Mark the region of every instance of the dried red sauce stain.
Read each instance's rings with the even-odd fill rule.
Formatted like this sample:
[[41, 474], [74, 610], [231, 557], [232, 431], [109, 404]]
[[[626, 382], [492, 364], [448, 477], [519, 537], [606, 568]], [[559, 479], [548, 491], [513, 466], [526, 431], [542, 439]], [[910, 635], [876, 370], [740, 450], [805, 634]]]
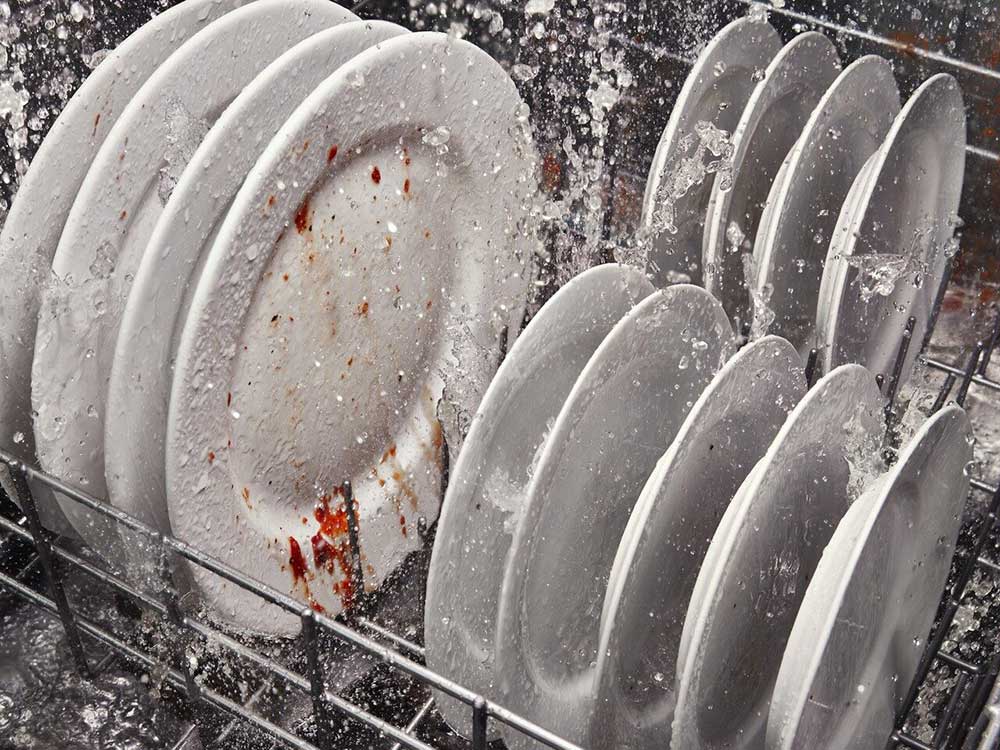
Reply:
[[401, 514], [399, 517], [399, 521], [401, 529], [402, 535], [405, 538], [407, 538], [408, 534], [405, 516]]
[[294, 537], [288, 536], [289, 548], [289, 563], [292, 571], [293, 581], [297, 584], [300, 582], [308, 586], [307, 578], [308, 568], [300, 547], [297, 541]]
[[377, 166], [372, 168], [371, 175], [372, 180], [375, 184], [379, 184], [381, 181], [381, 174], [379, 169]]
[[287, 282], [289, 279], [289, 275], [288, 273], [284, 273], [282, 276], [283, 281]]
[[227, 391], [227, 407], [231, 405], [232, 399], [232, 394], [230, 390], [228, 393]]
[[369, 310], [369, 305], [368, 301], [363, 301], [357, 308], [357, 316], [362, 317], [367, 317]]
[[403, 193], [407, 195], [410, 193], [410, 179], [408, 178], [404, 180], [403, 189]]
[[273, 194], [268, 197], [267, 204], [270, 207], [274, 205], [276, 201], [276, 197]]
[[95, 117], [94, 122], [92, 137], [95, 136], [100, 122], [101, 117], [101, 113], [97, 113]]
[[124, 221], [127, 217], [127, 210], [123, 210], [120, 215], [120, 220]]
[[213, 463], [216, 457], [216, 455], [213, 451], [209, 451], [208, 454], [208, 459], [209, 463]]
[[338, 145], [333, 145], [328, 149], [327, 156], [327, 162], [329, 163], [333, 161], [337, 155], [338, 151]]
[[294, 221], [297, 231], [301, 234], [311, 228], [310, 213], [310, 202], [307, 196], [301, 204], [295, 214]]
[[[314, 564], [317, 569], [325, 569], [329, 575], [334, 575], [339, 571], [341, 580], [333, 585], [333, 590], [340, 598], [345, 609], [349, 609], [353, 606], [355, 595], [352, 578], [352, 557], [348, 534], [348, 509], [342, 500], [336, 508], [331, 508], [332, 495], [324, 495], [314, 510], [314, 515], [320, 526], [319, 530], [311, 539]], [[342, 496], [343, 490], [338, 488], [334, 493]]]

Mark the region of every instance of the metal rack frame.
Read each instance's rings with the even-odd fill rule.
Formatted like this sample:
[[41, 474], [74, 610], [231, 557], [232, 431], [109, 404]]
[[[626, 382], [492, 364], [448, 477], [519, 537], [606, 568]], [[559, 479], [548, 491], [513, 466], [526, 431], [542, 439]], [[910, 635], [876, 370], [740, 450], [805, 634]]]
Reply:
[[[193, 638], [211, 643], [291, 689], [310, 698], [312, 724], [322, 727], [336, 714], [361, 723], [398, 747], [433, 750], [418, 734], [434, 708], [429, 689], [440, 691], [468, 705], [474, 731], [469, 746], [477, 750], [487, 748], [489, 722], [500, 722], [556, 750], [580, 750], [574, 745], [422, 665], [423, 647], [364, 617], [363, 610], [339, 619], [330, 618], [177, 539], [161, 533], [116, 508], [25, 463], [7, 451], [0, 451], [0, 470], [8, 471], [23, 516], [8, 518], [0, 513], [0, 531], [31, 546], [32, 555], [19, 571], [9, 575], [0, 571], [0, 587], [59, 618], [80, 675], [95, 676], [119, 659], [143, 669], [165, 668], [164, 679], [189, 703], [226, 717], [223, 737], [242, 724], [251, 727], [279, 747], [319, 750], [314, 742], [264, 716], [255, 706], [256, 694], [244, 701], [200, 683], [184, 655]], [[1000, 564], [982, 554], [1000, 516], [1000, 487], [974, 477], [971, 491], [989, 497], [988, 512], [982, 517], [967, 557], [956, 561], [956, 573], [939, 610], [939, 616], [887, 746], [927, 750], [993, 750], [1000, 747], [1000, 648], [977, 664], [943, 650], [945, 640], [970, 581], [977, 569], [1000, 575]], [[180, 563], [197, 565], [301, 619], [302, 627], [297, 646], [306, 670], [299, 672], [184, 610], [171, 575]], [[160, 590], [155, 594], [148, 593], [111, 570], [74, 553], [42, 527], [28, 482], [39, 483], [146, 539], [159, 556]], [[321, 644], [327, 637], [425, 687], [425, 698], [403, 727], [377, 717], [355, 701], [328, 689], [320, 654]], [[63, 582], [65, 568], [78, 571], [157, 618], [176, 635], [169, 664], [89, 618], [69, 600]], [[989, 335], [958, 363], [947, 363], [921, 355], [920, 362], [946, 376], [934, 408], [943, 406], [954, 390], [956, 403], [963, 404], [972, 388], [984, 389], [1000, 398], [1000, 382], [987, 377], [987, 368], [1000, 338], [1000, 314]], [[931, 744], [924, 742], [904, 730], [924, 679], [939, 662], [948, 665], [957, 675]], [[768, 6], [771, 13], [878, 44], [901, 48], [898, 42], [786, 9]], [[887, 398], [887, 440], [891, 442], [897, 418], [895, 398], [907, 349], [912, 344], [906, 336], [892, 372], [878, 382]], [[907, 49], [907, 53], [1000, 81], [1000, 72], [928, 51]], [[970, 155], [1000, 162], [996, 153], [969, 145]], [[806, 363], [810, 385], [815, 373], [816, 351]], [[88, 656], [88, 646], [104, 649], [101, 657]], [[44, 574], [45, 587], [33, 582], [40, 567]], [[345, 488], [345, 505], [353, 509], [349, 484]], [[351, 533], [352, 548], [357, 551], [356, 534]], [[187, 734], [174, 745], [183, 747]]]

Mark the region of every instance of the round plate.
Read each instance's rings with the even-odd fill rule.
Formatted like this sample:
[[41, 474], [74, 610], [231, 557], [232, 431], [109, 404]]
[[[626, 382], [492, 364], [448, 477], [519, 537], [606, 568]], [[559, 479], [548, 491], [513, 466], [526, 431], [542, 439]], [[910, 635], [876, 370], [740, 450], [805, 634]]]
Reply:
[[[639, 231], [649, 236], [649, 271], [655, 283], [661, 286], [680, 280], [699, 282], [702, 277], [702, 240], [704, 215], [713, 183], [704, 172], [705, 166], [721, 156], [707, 149], [700, 133], [706, 123], [731, 135], [754, 88], [754, 80], [765, 68], [781, 47], [780, 36], [767, 22], [747, 17], [729, 23], [707, 44], [696, 60], [679, 94], [656, 150], [647, 180]], [[704, 137], [710, 140], [716, 134], [709, 130]]]
[[768, 66], [763, 79], [755, 87], [734, 132], [731, 176], [716, 174], [707, 210], [703, 254], [705, 288], [719, 299], [739, 330], [749, 318], [749, 301], [742, 255], [752, 247], [767, 194], [782, 163], [796, 141], [815, 106], [840, 71], [840, 62], [835, 48], [827, 37], [817, 32], [807, 32], [798, 35], [781, 50]]
[[[535, 151], [517, 117], [524, 107], [511, 80], [493, 60], [472, 45], [430, 32], [394, 38], [353, 58], [316, 89], [279, 131], [240, 189], [211, 250], [194, 295], [178, 349], [168, 425], [167, 480], [170, 522], [178, 537], [335, 616], [354, 602], [347, 513], [356, 513], [366, 588], [378, 585], [419, 542], [418, 520], [434, 521], [438, 511], [445, 451], [437, 412], [444, 370], [466, 374], [463, 408], [474, 411], [481, 397], [478, 376], [496, 365], [502, 330], [518, 330], [529, 284], [524, 266], [532, 251], [526, 207], [534, 182]], [[275, 634], [296, 632], [298, 623], [239, 588], [195, 567], [195, 582], [210, 605], [233, 624]], [[338, 493], [345, 479], [353, 482], [356, 504], [348, 509]]]
[[[917, 319], [901, 377], [908, 378], [928, 327], [931, 310], [949, 259], [946, 250], [953, 235], [962, 189], [965, 158], [965, 111], [960, 88], [953, 77], [941, 73], [927, 80], [913, 94], [896, 119], [871, 168], [871, 176], [862, 186], [841, 247], [831, 250], [824, 279], [830, 286], [828, 305], [818, 310], [817, 329], [827, 369], [845, 362], [859, 362], [875, 372], [890, 374], [909, 315]], [[899, 263], [887, 275], [880, 259]], [[855, 263], [865, 260], [874, 265], [861, 273]]]
[[292, 112], [326, 77], [357, 54], [386, 39], [406, 33], [400, 26], [382, 21], [355, 21], [316, 33], [287, 51], [260, 73], [224, 111], [191, 158], [156, 225], [136, 274], [121, 321], [110, 377], [105, 422], [105, 474], [112, 503], [160, 529], [168, 531], [164, 454], [173, 360], [186, 315], [189, 291], [193, 289], [202, 263], [236, 193], [266, 145]]
[[[834, 293], [838, 290], [839, 259], [843, 256], [850, 241], [850, 235], [859, 211], [863, 209], [863, 201], [866, 195], [866, 189], [879, 159], [880, 150], [876, 150], [865, 163], [855, 179], [841, 208], [824, 265], [817, 305], [816, 319], [817, 323], [817, 332], [816, 339], [817, 347], [826, 337], [825, 332], [829, 326]], [[828, 353], [824, 348], [817, 363], [822, 373], [830, 370]]]
[[[104, 472], [104, 417], [106, 392], [122, 308], [143, 253], [174, 184], [214, 120], [263, 67], [301, 39], [324, 28], [356, 18], [352, 13], [326, 0], [259, 0], [223, 17], [182, 45], [145, 83], [122, 114], [96, 156], [68, 218], [51, 267], [56, 278], [42, 294], [32, 374], [32, 403], [36, 412], [35, 435], [40, 464], [49, 472], [102, 498], [107, 494]], [[61, 507], [81, 535], [100, 548], [107, 547], [105, 528], [87, 509], [63, 498]]]
[[838, 77], [817, 105], [790, 155], [783, 179], [773, 184], [767, 200], [775, 205], [768, 213], [768, 224], [760, 223], [754, 246], [756, 294], [767, 297], [770, 289], [770, 307], [776, 314], [773, 331], [785, 337], [802, 352], [814, 345], [815, 315], [824, 262], [840, 209], [856, 176], [867, 159], [881, 144], [899, 108], [899, 95], [889, 62], [877, 56], [865, 56], [848, 66]]
[[849, 365], [837, 369], [818, 382], [791, 413], [765, 455], [737, 493], [713, 537], [689, 603], [678, 654], [676, 706], [670, 747], [758, 748], [763, 742], [770, 695], [783, 650], [806, 586], [833, 530], [878, 459], [883, 426], [881, 396], [872, 374], [861, 366]]
[[[239, 0], [187, 0], [154, 17], [115, 48], [89, 75], [61, 112], [41, 144], [21, 182], [0, 234], [0, 278], [5, 280], [4, 294], [0, 294], [0, 364], [0, 444], [29, 462], [35, 460], [31, 410], [31, 371], [41, 290], [49, 279], [49, 270], [64, 224], [90, 165], [101, 144], [136, 91], [156, 69], [186, 39], [223, 14], [242, 4]], [[37, 503], [44, 526], [60, 533], [67, 533], [72, 528], [54, 501]]]
[[[451, 474], [439, 521], [428, 577], [425, 613], [425, 648], [428, 667], [484, 695], [495, 695], [493, 663], [497, 602], [510, 540], [521, 518], [521, 503], [534, 469], [535, 460], [558, 412], [577, 377], [610, 330], [641, 299], [653, 292], [652, 285], [638, 270], [609, 263], [583, 272], [558, 291], [538, 312], [516, 342], [491, 382]], [[439, 693], [436, 705], [450, 725], [468, 737], [471, 732], [471, 715], [466, 705]]]
[[681, 430], [648, 479], [630, 517], [616, 556], [604, 601], [595, 680], [596, 690], [588, 747], [660, 748], [670, 731], [674, 702], [673, 690], [678, 646], [688, 602], [707, 546], [726, 508], [752, 467], [763, 456], [790, 411], [806, 392], [801, 359], [788, 341], [770, 335], [751, 343], [735, 355], [715, 377], [687, 416]]
[[[505, 706], [574, 742], [587, 730], [602, 603], [611, 566], [632, 509], [651, 471], [672, 441], [696, 399], [734, 348], [734, 335], [722, 306], [704, 290], [690, 285], [675, 285], [649, 296], [616, 325], [583, 370], [556, 419], [527, 492], [522, 521], [514, 535], [501, 591], [496, 639], [496, 669]], [[530, 744], [526, 739], [500, 729], [512, 750]]]
[[831, 540], [808, 587], [786, 647], [773, 696], [766, 743], [771, 750], [799, 748], [882, 747], [892, 732], [899, 705], [917, 670], [947, 578], [960, 527], [970, 481], [964, 469], [973, 456], [971, 426], [962, 408], [952, 405], [932, 416], [912, 438], [895, 466], [849, 510]]

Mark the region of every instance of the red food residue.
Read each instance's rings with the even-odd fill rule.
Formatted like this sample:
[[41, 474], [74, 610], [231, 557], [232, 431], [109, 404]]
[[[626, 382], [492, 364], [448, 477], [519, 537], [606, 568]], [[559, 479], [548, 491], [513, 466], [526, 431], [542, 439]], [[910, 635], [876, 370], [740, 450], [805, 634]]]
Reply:
[[289, 536], [288, 540], [289, 544], [289, 561], [292, 571], [293, 579], [296, 584], [300, 582], [307, 585], [307, 564], [297, 540], [293, 537]]
[[369, 310], [369, 305], [368, 301], [363, 301], [357, 308], [357, 315], [360, 317], [367, 317]]
[[208, 454], [208, 459], [209, 463], [213, 463], [216, 457], [216, 455], [213, 451], [209, 451]]
[[310, 228], [310, 202], [308, 197], [306, 197], [296, 212], [294, 219], [294, 221], [297, 231], [301, 234]]
[[337, 155], [338, 151], [338, 146], [334, 145], [329, 148], [327, 155], [327, 163], [332, 162]]
[[410, 179], [408, 178], [404, 180], [403, 189], [403, 193], [408, 195], [410, 191]]
[[379, 184], [381, 180], [381, 174], [379, 168], [376, 166], [372, 168], [371, 175], [372, 180], [375, 184]]
[[97, 113], [95, 117], [94, 122], [92, 137], [95, 136], [100, 122], [101, 117], [101, 113]]

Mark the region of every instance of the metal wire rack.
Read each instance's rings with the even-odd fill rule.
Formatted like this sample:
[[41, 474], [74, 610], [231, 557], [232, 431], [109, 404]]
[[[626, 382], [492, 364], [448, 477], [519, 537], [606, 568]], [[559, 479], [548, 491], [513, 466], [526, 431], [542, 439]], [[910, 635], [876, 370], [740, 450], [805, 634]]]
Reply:
[[[425, 667], [418, 633], [399, 633], [379, 620], [379, 597], [364, 595], [350, 614], [334, 620], [249, 577], [180, 540], [161, 533], [102, 501], [0, 450], [0, 472], [7, 473], [5, 487], [19, 504], [6, 503], [0, 514], [0, 588], [58, 618], [80, 675], [93, 677], [113, 666], [158, 672], [173, 699], [190, 710], [188, 728], [172, 745], [183, 749], [198, 725], [215, 727], [208, 747], [228, 747], [236, 734], [251, 738], [249, 747], [314, 749], [349, 746], [346, 737], [364, 736], [367, 745], [415, 748], [487, 748], [490, 722], [501, 722], [553, 749], [576, 750], [576, 746]], [[999, 530], [1000, 488], [983, 477], [972, 478], [972, 492], [987, 497], [988, 511], [966, 523], [970, 540], [956, 561], [915, 680], [908, 690], [888, 746], [927, 750], [995, 750], [1000, 747], [1000, 643], [973, 662], [945, 648], [949, 631], [974, 574], [1000, 575], [1000, 563], [984, 555], [989, 541]], [[301, 618], [301, 634], [293, 646], [278, 655], [269, 645], [234, 635], [184, 605], [172, 581], [179, 563], [198, 566]], [[158, 584], [151, 591], [43, 528], [28, 483], [45, 485], [143, 540], [156, 560]], [[945, 376], [934, 406], [935, 410], [951, 398], [963, 405], [973, 389], [1000, 400], [1000, 382], [987, 375], [1000, 335], [1000, 314], [986, 337], [955, 363], [921, 355], [920, 362]], [[1000, 72], [789, 9], [769, 8], [789, 22], [821, 28], [866, 44], [882, 45], [970, 75], [1000, 81]], [[91, 614], [67, 593], [67, 576], [80, 576], [118, 597], [119, 608], [152, 621], [159, 643], [126, 634]], [[956, 676], [930, 742], [919, 738], [906, 727], [928, 673], [945, 664]], [[433, 688], [468, 705], [474, 733], [469, 742], [434, 727]], [[357, 681], [334, 687], [327, 653], [338, 652], [341, 662], [365, 662], [367, 684], [399, 698], [377, 706], [355, 689]], [[895, 401], [906, 351], [912, 345], [925, 347], [928, 342], [912, 342], [905, 337], [892, 372], [878, 378], [886, 398], [887, 442], [891, 445], [898, 416]], [[195, 644], [207, 645], [238, 674], [218, 679], [190, 658]], [[623, 34], [619, 43], [641, 54], [689, 65], [685, 57]], [[270, 706], [268, 696], [276, 692], [307, 702], [307, 709], [291, 721]], [[992, 163], [1000, 160], [994, 152], [973, 144], [969, 156]], [[611, 159], [610, 184], [629, 166], [629, 159]], [[355, 565], [355, 590], [364, 591], [361, 565]], [[814, 351], [807, 362], [807, 376], [811, 381], [817, 363]], [[350, 541], [357, 554], [356, 526], [350, 525]], [[345, 485], [346, 507], [352, 508], [349, 485]], [[948, 281], [937, 296], [939, 307]]]

